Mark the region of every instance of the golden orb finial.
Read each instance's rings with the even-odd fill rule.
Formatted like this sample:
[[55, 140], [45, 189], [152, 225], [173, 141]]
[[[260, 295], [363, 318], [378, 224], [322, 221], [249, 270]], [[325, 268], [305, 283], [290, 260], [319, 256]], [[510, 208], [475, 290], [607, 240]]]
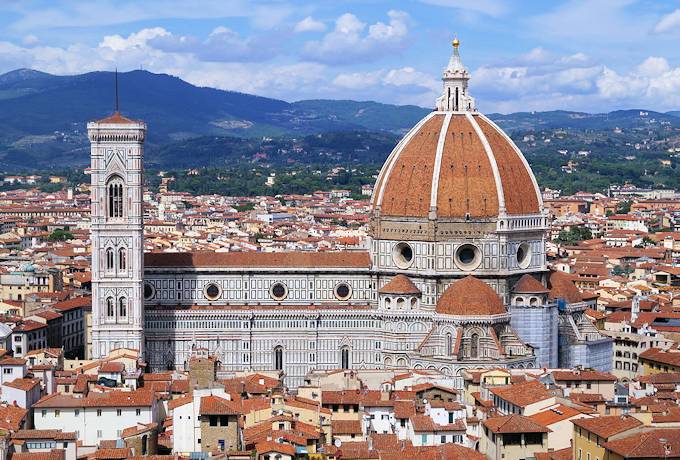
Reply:
[[452, 44], [454, 48], [458, 48], [460, 43], [457, 37], [458, 36], [455, 36], [452, 42]]

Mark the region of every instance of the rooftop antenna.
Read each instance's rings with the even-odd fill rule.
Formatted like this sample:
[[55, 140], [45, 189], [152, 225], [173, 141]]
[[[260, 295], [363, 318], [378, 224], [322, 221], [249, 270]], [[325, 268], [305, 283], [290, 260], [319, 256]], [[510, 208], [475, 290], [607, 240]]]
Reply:
[[119, 100], [118, 83], [118, 79], [117, 66], [115, 69], [115, 113], [119, 113]]

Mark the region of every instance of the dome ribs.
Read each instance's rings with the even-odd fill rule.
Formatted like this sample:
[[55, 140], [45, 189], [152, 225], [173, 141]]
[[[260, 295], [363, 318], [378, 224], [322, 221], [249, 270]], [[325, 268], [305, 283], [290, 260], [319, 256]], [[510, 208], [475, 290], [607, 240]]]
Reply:
[[536, 214], [540, 212], [540, 206], [537, 192], [534, 186], [533, 178], [522, 159], [509, 140], [482, 116], [474, 116], [488, 142], [496, 159], [503, 189], [507, 214], [513, 215]]
[[498, 202], [494, 177], [482, 143], [477, 136], [471, 135], [473, 129], [468, 120], [463, 116], [456, 115], [452, 117], [448, 130], [450, 134], [446, 139], [442, 153], [442, 165], [439, 178], [437, 201], [437, 216], [445, 218], [450, 217], [464, 217], [469, 214], [470, 218], [483, 218], [498, 215]]
[[427, 217], [429, 210], [429, 198], [431, 190], [432, 173], [438, 141], [445, 115], [435, 115], [429, 119], [402, 149], [389, 176], [385, 178], [384, 192], [381, 211], [383, 215], [414, 217]]

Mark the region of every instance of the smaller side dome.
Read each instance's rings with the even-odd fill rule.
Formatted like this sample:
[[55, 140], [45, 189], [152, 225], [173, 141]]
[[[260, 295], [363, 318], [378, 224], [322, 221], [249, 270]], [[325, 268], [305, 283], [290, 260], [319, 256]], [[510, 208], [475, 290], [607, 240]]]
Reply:
[[488, 284], [472, 276], [468, 276], [451, 284], [442, 295], [438, 301], [436, 307], [436, 313], [460, 316], [489, 316], [493, 315], [506, 314], [507, 312], [500, 297]]
[[420, 295], [421, 293], [420, 289], [406, 276], [402, 274], [399, 274], [378, 290], [379, 294], [406, 295]]
[[550, 289], [549, 296], [550, 299], [563, 299], [570, 303], [581, 302], [583, 299], [580, 291], [573, 282], [571, 277], [569, 274], [559, 271], [552, 271], [550, 275], [548, 284]]
[[531, 294], [548, 293], [549, 291], [544, 285], [535, 278], [529, 274], [524, 274], [520, 279], [514, 286], [512, 290], [513, 293], [522, 294]]

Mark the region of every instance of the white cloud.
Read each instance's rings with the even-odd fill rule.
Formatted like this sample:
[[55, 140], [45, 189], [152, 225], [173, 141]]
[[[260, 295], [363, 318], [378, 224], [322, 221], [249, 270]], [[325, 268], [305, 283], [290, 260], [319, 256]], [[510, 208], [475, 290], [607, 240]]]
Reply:
[[567, 110], [604, 111], [612, 109], [638, 107], [659, 110], [670, 110], [680, 106], [680, 67], [673, 69], [664, 57], [648, 57], [641, 63], [625, 72], [618, 72], [604, 65], [593, 63], [590, 58], [580, 53], [567, 56], [557, 56], [544, 50], [534, 51], [518, 58], [515, 65], [483, 66], [474, 71], [471, 81], [471, 94], [477, 97], [481, 111], [514, 112], [518, 111], [563, 109]]
[[126, 38], [119, 35], [113, 35], [105, 36], [99, 44], [100, 47], [109, 48], [114, 51], [123, 51], [135, 48], [145, 47], [149, 41], [159, 37], [166, 37], [170, 35], [168, 31], [160, 27], [142, 29], [141, 31], [131, 34]]
[[499, 16], [507, 11], [507, 4], [500, 0], [421, 0], [422, 3], [471, 11], [473, 12], [485, 14], [491, 16]]
[[388, 14], [389, 19], [388, 23], [380, 22], [370, 25], [366, 32], [366, 24], [360, 21], [355, 15], [348, 13], [344, 14], [337, 19], [334, 30], [326, 34], [321, 41], [311, 41], [306, 43], [303, 50], [303, 57], [310, 60], [332, 64], [345, 64], [361, 62], [370, 62], [405, 47], [408, 34], [408, 15], [400, 11], [390, 10]]
[[434, 102], [440, 91], [441, 83], [431, 75], [418, 71], [412, 67], [403, 67], [392, 69], [382, 69], [366, 72], [342, 73], [337, 75], [333, 80], [333, 85], [337, 88], [351, 90], [355, 98], [371, 99], [396, 104], [413, 104], [425, 106], [433, 106]]
[[323, 32], [326, 30], [326, 26], [323, 22], [316, 20], [309, 15], [302, 20], [297, 23], [294, 28], [294, 32], [300, 33], [305, 32]]
[[676, 31], [677, 32], [680, 27], [680, 8], [679, 8], [661, 18], [654, 28], [654, 32], [659, 33], [663, 33], [667, 32]]

